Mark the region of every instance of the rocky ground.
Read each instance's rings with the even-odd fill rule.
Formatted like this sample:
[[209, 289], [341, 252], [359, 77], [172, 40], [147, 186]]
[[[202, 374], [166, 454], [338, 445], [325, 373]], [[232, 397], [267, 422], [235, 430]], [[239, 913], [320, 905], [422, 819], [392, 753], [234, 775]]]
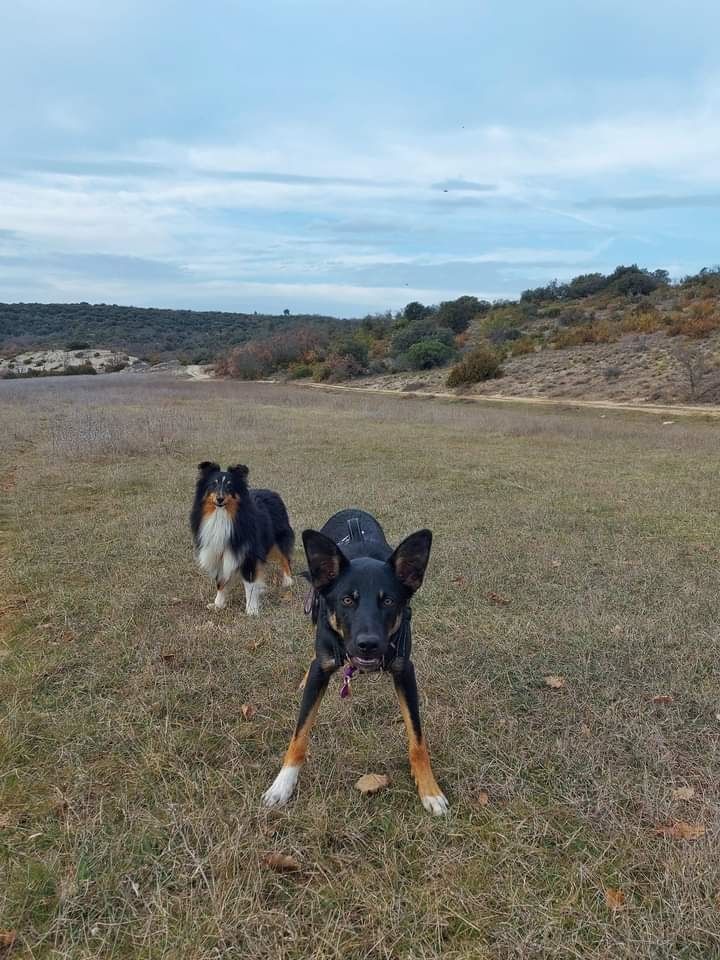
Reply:
[[184, 364], [174, 359], [152, 364], [126, 353], [104, 349], [89, 349], [67, 350], [51, 349], [53, 350], [34, 350], [0, 359], [0, 378], [13, 374], [26, 375], [30, 373], [55, 374], [61, 375], [74, 368], [85, 368], [90, 365], [98, 374], [120, 372], [171, 374], [197, 380], [213, 378], [212, 365]]
[[0, 377], [5, 373], [26, 374], [32, 372], [61, 374], [70, 368], [91, 366], [98, 374], [138, 368], [146, 369], [148, 365], [136, 357], [120, 352], [103, 349], [86, 349], [68, 350], [52, 349], [50, 350], [33, 350], [7, 358], [0, 359]]

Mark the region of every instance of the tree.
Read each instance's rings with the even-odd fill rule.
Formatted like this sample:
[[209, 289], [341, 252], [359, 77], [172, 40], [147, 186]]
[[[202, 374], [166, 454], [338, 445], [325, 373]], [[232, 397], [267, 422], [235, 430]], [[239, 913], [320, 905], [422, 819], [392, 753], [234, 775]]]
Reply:
[[412, 345], [426, 339], [433, 339], [438, 340], [450, 346], [453, 344], [453, 332], [447, 326], [438, 326], [434, 316], [427, 316], [424, 318], [415, 320], [396, 329], [391, 339], [391, 353], [395, 356], [406, 353]]
[[428, 369], [448, 363], [456, 353], [453, 347], [437, 339], [424, 339], [410, 346], [406, 354], [407, 361], [412, 369]]
[[290, 311], [287, 307], [283, 310], [283, 314], [285, 317], [289, 317], [290, 315]]
[[423, 320], [433, 312], [433, 308], [426, 306], [419, 302], [415, 301], [407, 304], [403, 311], [403, 318], [408, 323], [412, 323], [419, 320]]
[[706, 400], [716, 400], [720, 395], [720, 370], [717, 363], [710, 359], [705, 351], [699, 346], [682, 345], [676, 348], [673, 353], [687, 389], [687, 393], [689, 401]]
[[481, 301], [473, 296], [463, 296], [454, 300], [441, 303], [438, 309], [436, 317], [438, 325], [449, 327], [455, 334], [460, 333], [467, 329], [473, 319], [478, 316], [482, 316], [489, 312], [492, 306], [488, 301]]

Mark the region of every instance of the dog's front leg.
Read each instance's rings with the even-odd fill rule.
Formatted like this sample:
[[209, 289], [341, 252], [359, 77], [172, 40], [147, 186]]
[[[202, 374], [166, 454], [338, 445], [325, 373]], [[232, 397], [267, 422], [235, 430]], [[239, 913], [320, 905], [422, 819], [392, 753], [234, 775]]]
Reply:
[[246, 614], [253, 616], [258, 615], [260, 611], [259, 604], [262, 596], [266, 589], [264, 563], [254, 558], [246, 558], [243, 562], [240, 569], [245, 591], [246, 605]]
[[410, 660], [406, 660], [401, 672], [393, 678], [398, 699], [408, 738], [409, 757], [412, 774], [415, 780], [421, 801], [426, 810], [438, 816], [446, 814], [449, 806], [448, 802], [437, 784], [431, 766], [429, 754], [423, 735], [420, 718], [417, 688], [414, 667]]
[[271, 786], [264, 794], [262, 800], [264, 806], [273, 807], [285, 804], [293, 793], [306, 755], [309, 736], [315, 721], [323, 697], [326, 691], [330, 677], [336, 668], [334, 661], [314, 659], [307, 673], [303, 695], [295, 731], [285, 755], [282, 768]]

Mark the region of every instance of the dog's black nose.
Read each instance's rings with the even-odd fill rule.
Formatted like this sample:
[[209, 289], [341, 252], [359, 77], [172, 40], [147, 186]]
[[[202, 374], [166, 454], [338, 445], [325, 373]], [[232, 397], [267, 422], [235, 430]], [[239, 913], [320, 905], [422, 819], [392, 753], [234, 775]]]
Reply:
[[379, 645], [379, 641], [376, 636], [369, 634], [360, 634], [357, 638], [356, 643], [358, 650], [364, 655], [371, 655], [377, 652]]
[[216, 500], [216, 504], [219, 506], [223, 506], [225, 498], [223, 497], [217, 497]]

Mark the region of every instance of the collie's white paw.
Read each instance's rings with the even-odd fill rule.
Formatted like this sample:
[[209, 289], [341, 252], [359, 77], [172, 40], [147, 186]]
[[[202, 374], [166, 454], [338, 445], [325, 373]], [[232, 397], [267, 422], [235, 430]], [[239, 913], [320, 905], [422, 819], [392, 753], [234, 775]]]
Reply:
[[421, 797], [422, 804], [426, 810], [436, 816], [442, 816], [446, 815], [449, 809], [449, 804], [446, 798], [443, 794]]
[[223, 597], [219, 603], [217, 596], [214, 601], [207, 604], [207, 609], [217, 611], [226, 609], [227, 603]]
[[292, 586], [294, 581], [292, 576], [286, 575], [284, 574], [282, 578], [282, 588], [288, 588]]
[[284, 805], [290, 798], [295, 790], [300, 770], [299, 766], [287, 766], [282, 768], [271, 786], [262, 796], [262, 802], [263, 806], [270, 808]]
[[246, 614], [250, 616], [258, 616], [260, 612], [259, 605], [256, 599], [254, 602], [248, 602], [246, 605]]

